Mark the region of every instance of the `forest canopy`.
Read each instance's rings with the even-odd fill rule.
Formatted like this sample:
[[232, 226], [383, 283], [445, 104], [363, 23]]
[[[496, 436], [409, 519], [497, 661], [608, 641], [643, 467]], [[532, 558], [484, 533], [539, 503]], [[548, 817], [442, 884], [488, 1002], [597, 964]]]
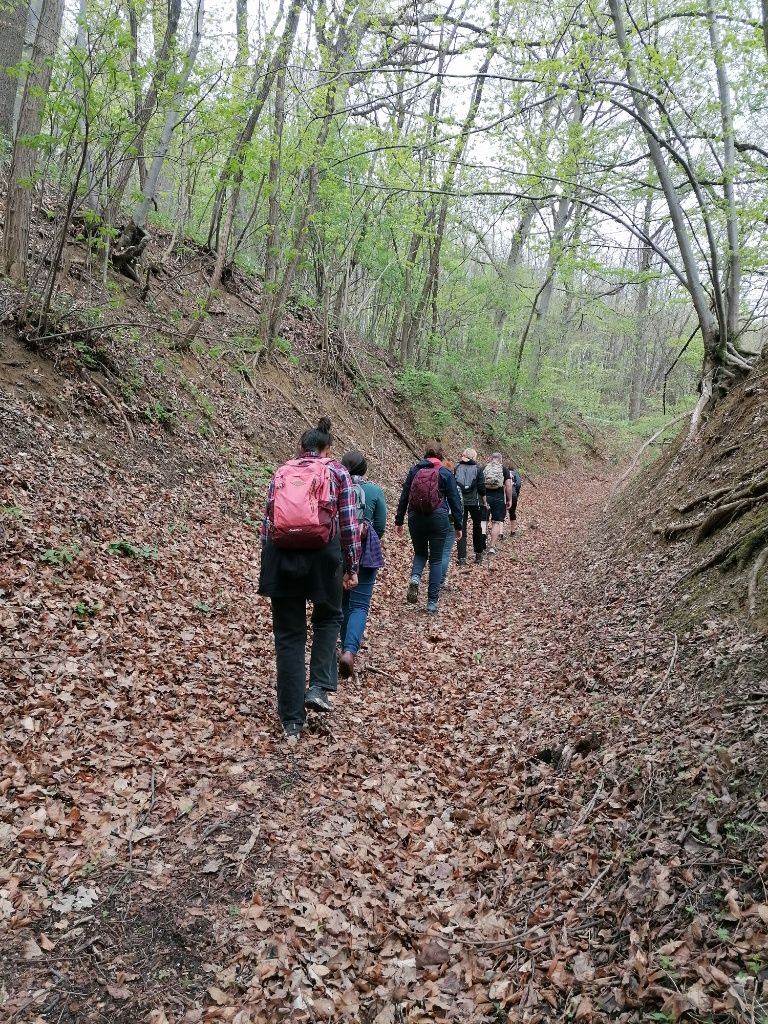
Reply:
[[[210, 289], [199, 296], [200, 322], [235, 264], [257, 276], [261, 286], [259, 349], [267, 358], [279, 347], [286, 308], [311, 307], [322, 323], [329, 358], [348, 358], [358, 340], [386, 347], [402, 366], [402, 386], [417, 393], [452, 382], [466, 394], [490, 393], [508, 406], [555, 403], [600, 419], [697, 408], [693, 420], [751, 366], [765, 339], [768, 196], [768, 7], [744, 0], [560, 2], [490, 0], [405, 4], [383, 0], [282, 0], [264, 5], [240, 0], [34, 0], [3, 5], [1, 114], [9, 183], [2, 250], [3, 270], [33, 297], [43, 326], [55, 308], [62, 252], [75, 231], [86, 243], [92, 265], [116, 268], [140, 285], [148, 245], [162, 234], [165, 252], [194, 242], [211, 253]], [[42, 251], [30, 242], [30, 220], [42, 209], [54, 228]]]

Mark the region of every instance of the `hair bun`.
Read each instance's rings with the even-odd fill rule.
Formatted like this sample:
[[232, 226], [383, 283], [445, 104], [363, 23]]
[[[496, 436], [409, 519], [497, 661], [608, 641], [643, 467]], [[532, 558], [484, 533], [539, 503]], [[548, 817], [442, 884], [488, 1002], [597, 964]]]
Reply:
[[320, 418], [317, 425], [317, 429], [327, 434], [331, 433], [332, 426], [330, 418], [324, 416]]

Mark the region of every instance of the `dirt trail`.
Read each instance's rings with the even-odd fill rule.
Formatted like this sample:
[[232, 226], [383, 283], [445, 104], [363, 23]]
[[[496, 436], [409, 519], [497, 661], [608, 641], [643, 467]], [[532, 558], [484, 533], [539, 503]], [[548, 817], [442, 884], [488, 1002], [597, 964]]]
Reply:
[[[276, 724], [268, 606], [254, 596], [256, 537], [216, 507], [226, 482], [207, 478], [168, 490], [80, 464], [55, 480], [60, 507], [52, 501], [53, 480], [36, 479], [21, 460], [15, 468], [19, 515], [13, 520], [3, 655], [12, 680], [3, 701], [8, 746], [0, 827], [0, 941], [6, 952], [3, 1020], [87, 1024], [312, 1021], [346, 1022], [608, 1020], [678, 1019], [741, 1019], [742, 1005], [760, 1006], [768, 907], [759, 880], [761, 793], [730, 833], [717, 816], [724, 790], [732, 799], [763, 734], [756, 723], [742, 751], [722, 723], [715, 731], [706, 696], [686, 695], [686, 644], [656, 627], [649, 577], [595, 569], [585, 585], [586, 537], [604, 502], [607, 484], [582, 473], [549, 478], [521, 496], [521, 532], [488, 565], [453, 572], [437, 619], [404, 604], [408, 548], [390, 535], [358, 679], [341, 687], [332, 717], [315, 717], [295, 753], [282, 744]], [[70, 563], [41, 562], [41, 529], [49, 550], [63, 551], [77, 522], [80, 548]], [[678, 692], [691, 719], [669, 743]], [[127, 556], [107, 547], [119, 534], [136, 549]]]

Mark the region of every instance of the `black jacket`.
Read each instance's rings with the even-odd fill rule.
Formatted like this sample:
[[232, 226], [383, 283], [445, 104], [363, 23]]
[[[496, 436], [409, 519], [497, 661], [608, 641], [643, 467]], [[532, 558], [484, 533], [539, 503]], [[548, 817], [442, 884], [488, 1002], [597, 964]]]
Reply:
[[[443, 499], [442, 508], [453, 517], [454, 523], [459, 524], [463, 523], [463, 503], [454, 476], [447, 468], [441, 466], [439, 474], [439, 484]], [[430, 460], [425, 459], [420, 461], [411, 468], [403, 485], [395, 516], [395, 524], [399, 526], [403, 525], [406, 515], [412, 482], [417, 472], [422, 469], [432, 468], [434, 464]]]
[[476, 500], [472, 500], [472, 496], [471, 492], [465, 495], [459, 488], [465, 506], [471, 505], [474, 506], [480, 503], [480, 500], [486, 496], [486, 486], [482, 467], [473, 460], [462, 460], [457, 465], [453, 476], [462, 464], [475, 469]]

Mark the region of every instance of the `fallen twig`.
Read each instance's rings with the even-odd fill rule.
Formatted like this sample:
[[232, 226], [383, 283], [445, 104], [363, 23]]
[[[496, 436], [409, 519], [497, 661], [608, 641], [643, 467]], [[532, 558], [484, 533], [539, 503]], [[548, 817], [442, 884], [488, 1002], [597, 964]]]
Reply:
[[[535, 924], [514, 936], [510, 938], [493, 942], [478, 941], [473, 944], [482, 949], [495, 952], [514, 946], [519, 945], [536, 930], [560, 924], [565, 921], [572, 909], [579, 904], [588, 900], [599, 884], [606, 876], [614, 865], [612, 860], [596, 877], [586, 891], [578, 896], [575, 902], [564, 912], [546, 920]], [[542, 940], [547, 936], [541, 936]]]
[[121, 405], [108, 389], [92, 376], [89, 380], [106, 399], [122, 419], [132, 443], [135, 443], [135, 436], [124, 410]]
[[650, 445], [655, 441], [668, 429], [682, 420], [691, 416], [691, 410], [679, 415], [668, 422], [661, 428], [654, 433], [641, 447], [638, 451], [629, 467], [617, 482], [610, 494], [603, 511], [606, 511], [610, 502], [619, 491], [626, 480], [632, 474], [639, 462], [641, 457]]
[[641, 707], [640, 712], [642, 715], [647, 708], [658, 696], [667, 684], [675, 665], [677, 658], [679, 646], [677, 634], [675, 634], [673, 652], [666, 672], [661, 682], [649, 695]]

